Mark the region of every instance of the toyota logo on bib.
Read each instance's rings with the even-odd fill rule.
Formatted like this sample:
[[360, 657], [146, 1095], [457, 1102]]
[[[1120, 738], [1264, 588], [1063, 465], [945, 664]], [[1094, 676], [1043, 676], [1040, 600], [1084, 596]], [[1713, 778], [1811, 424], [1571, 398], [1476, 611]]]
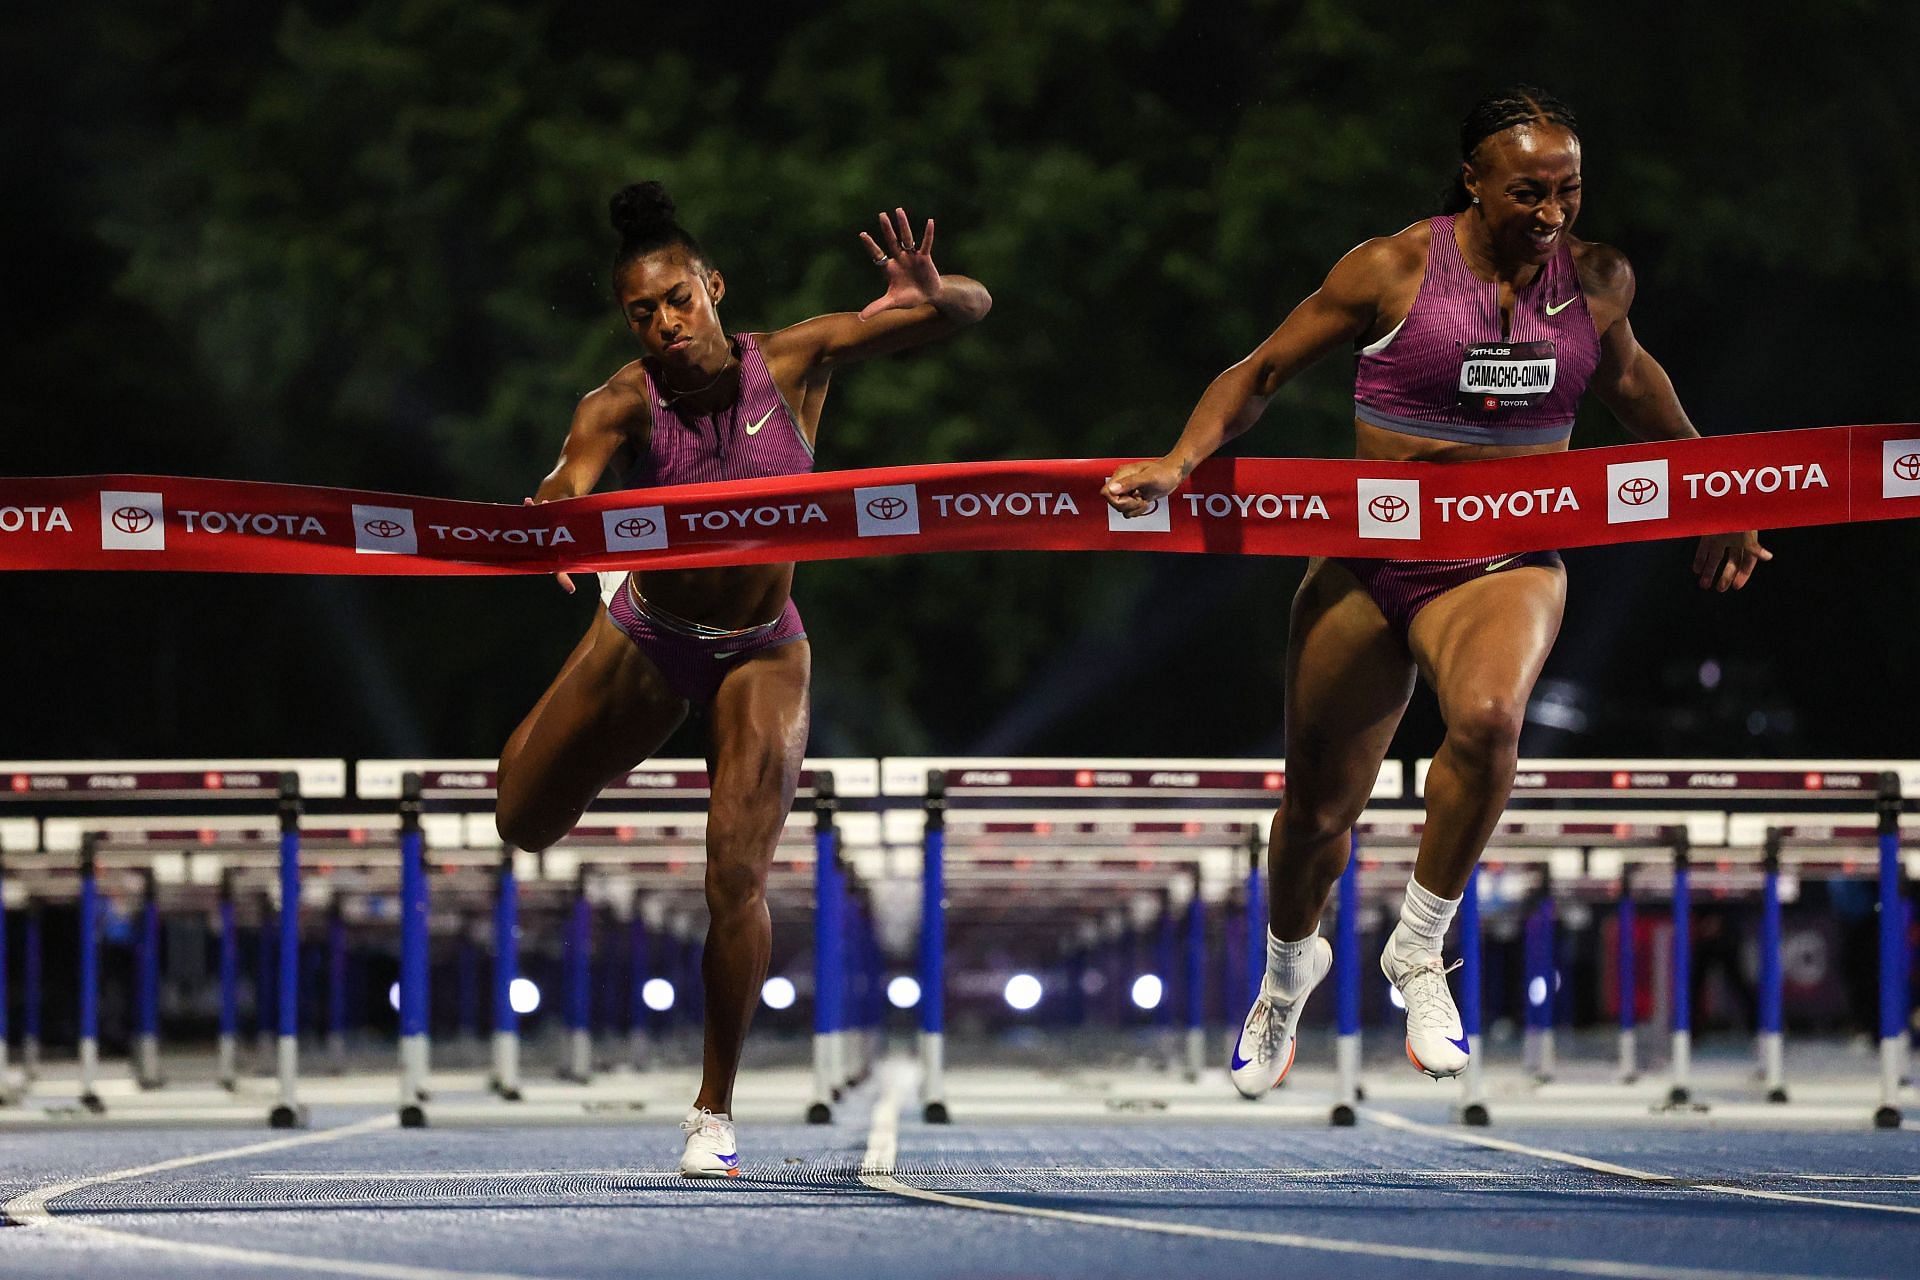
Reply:
[[405, 526], [398, 521], [382, 518], [365, 522], [361, 527], [370, 535], [383, 539], [391, 539], [401, 536], [405, 531]]
[[1908, 481], [1920, 480], [1920, 452], [1901, 455], [1892, 463], [1895, 476]]
[[1373, 518], [1383, 523], [1394, 524], [1405, 520], [1410, 513], [1410, 505], [1405, 499], [1395, 495], [1388, 494], [1375, 497], [1368, 502], [1368, 511]]
[[878, 520], [887, 521], [895, 521], [907, 514], [908, 504], [903, 498], [889, 495], [872, 499], [866, 503], [865, 509], [867, 514]]
[[1622, 482], [1616, 491], [1620, 501], [1629, 506], [1643, 506], [1655, 500], [1659, 493], [1659, 485], [1648, 477], [1635, 477]]
[[630, 517], [617, 521], [613, 526], [613, 531], [623, 538], [631, 539], [644, 537], [654, 532], [658, 527], [655, 521], [646, 517]]
[[116, 509], [111, 518], [113, 527], [122, 533], [132, 535], [144, 533], [152, 527], [154, 520], [152, 513], [144, 508], [127, 506]]

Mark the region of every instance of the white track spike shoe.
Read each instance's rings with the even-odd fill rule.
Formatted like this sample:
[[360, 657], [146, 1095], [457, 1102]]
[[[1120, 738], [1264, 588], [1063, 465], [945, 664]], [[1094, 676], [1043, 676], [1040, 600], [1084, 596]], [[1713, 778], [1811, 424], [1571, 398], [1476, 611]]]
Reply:
[[729, 1118], [715, 1115], [703, 1107], [689, 1110], [680, 1127], [686, 1135], [684, 1151], [680, 1161], [680, 1173], [686, 1177], [737, 1177], [739, 1173], [734, 1124]]
[[1311, 977], [1297, 992], [1285, 993], [1274, 990], [1270, 976], [1262, 979], [1261, 994], [1253, 1003], [1230, 1053], [1229, 1074], [1235, 1087], [1245, 1099], [1258, 1099], [1280, 1084], [1293, 1063], [1296, 1046], [1296, 1030], [1306, 999], [1331, 969], [1331, 948], [1325, 939], [1315, 938], [1309, 961]]
[[1414, 1068], [1437, 1080], [1458, 1075], [1469, 1062], [1469, 1044], [1445, 976], [1461, 965], [1459, 961], [1448, 967], [1439, 954], [1430, 952], [1405, 953], [1390, 942], [1381, 957], [1381, 971], [1399, 992], [1407, 1008], [1406, 1053]]

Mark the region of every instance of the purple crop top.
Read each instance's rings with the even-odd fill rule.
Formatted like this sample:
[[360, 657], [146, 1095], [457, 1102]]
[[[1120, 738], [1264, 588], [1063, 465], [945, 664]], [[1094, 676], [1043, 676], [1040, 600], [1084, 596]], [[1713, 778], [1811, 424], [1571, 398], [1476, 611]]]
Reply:
[[658, 380], [648, 377], [652, 419], [649, 448], [634, 462], [624, 478], [624, 487], [636, 488], [782, 476], [813, 471], [814, 454], [801, 432], [799, 423], [779, 391], [751, 334], [731, 335], [740, 362], [739, 393], [732, 405], [713, 414], [701, 414], [678, 406], [663, 395]]
[[1498, 284], [1480, 280], [1469, 269], [1454, 239], [1452, 215], [1431, 219], [1431, 243], [1422, 283], [1410, 312], [1398, 328], [1359, 352], [1355, 391], [1355, 418], [1385, 430], [1456, 442], [1498, 445], [1556, 443], [1570, 437], [1578, 402], [1599, 360], [1599, 341], [1581, 289], [1570, 246], [1563, 240], [1555, 254], [1514, 297], [1509, 333], [1502, 334]]

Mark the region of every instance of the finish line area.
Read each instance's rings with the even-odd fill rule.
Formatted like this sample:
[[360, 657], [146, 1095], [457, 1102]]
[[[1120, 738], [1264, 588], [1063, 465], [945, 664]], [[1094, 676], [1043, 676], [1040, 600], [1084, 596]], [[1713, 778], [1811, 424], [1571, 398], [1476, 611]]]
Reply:
[[[1920, 761], [1522, 761], [1518, 785], [1447, 947], [1476, 1070], [1435, 1082], [1410, 1069], [1377, 957], [1420, 837], [1425, 761], [1387, 762], [1326, 924], [1336, 968], [1306, 1011], [1297, 1065], [1278, 1092], [1248, 1104], [1223, 1079], [1226, 1046], [1261, 970], [1266, 826], [1286, 782], [1282, 760], [810, 760], [770, 881], [774, 962], [737, 1096], [742, 1175], [712, 1183], [677, 1176], [678, 1123], [697, 1082], [705, 766], [654, 761], [608, 789], [570, 837], [541, 856], [504, 852], [492, 828], [492, 761], [167, 761], [0, 763], [7, 1106], [0, 1106], [0, 1271], [22, 1275], [612, 1276], [728, 1265], [779, 1274], [1184, 1275], [1238, 1264], [1312, 1275], [1373, 1274], [1384, 1261], [1412, 1275], [1881, 1276], [1905, 1271], [1920, 1240], [1920, 1095], [1911, 1083], [1909, 878], [1920, 869]], [[1863, 936], [1870, 1019], [1848, 1003]]]

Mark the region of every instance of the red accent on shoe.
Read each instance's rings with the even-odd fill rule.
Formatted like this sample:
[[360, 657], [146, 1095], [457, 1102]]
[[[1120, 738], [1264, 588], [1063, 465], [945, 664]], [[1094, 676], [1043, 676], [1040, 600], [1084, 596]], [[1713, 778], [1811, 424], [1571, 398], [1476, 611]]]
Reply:
[[1275, 1080], [1273, 1087], [1278, 1087], [1290, 1070], [1297, 1052], [1297, 1037], [1290, 1046], [1288, 1060]]

